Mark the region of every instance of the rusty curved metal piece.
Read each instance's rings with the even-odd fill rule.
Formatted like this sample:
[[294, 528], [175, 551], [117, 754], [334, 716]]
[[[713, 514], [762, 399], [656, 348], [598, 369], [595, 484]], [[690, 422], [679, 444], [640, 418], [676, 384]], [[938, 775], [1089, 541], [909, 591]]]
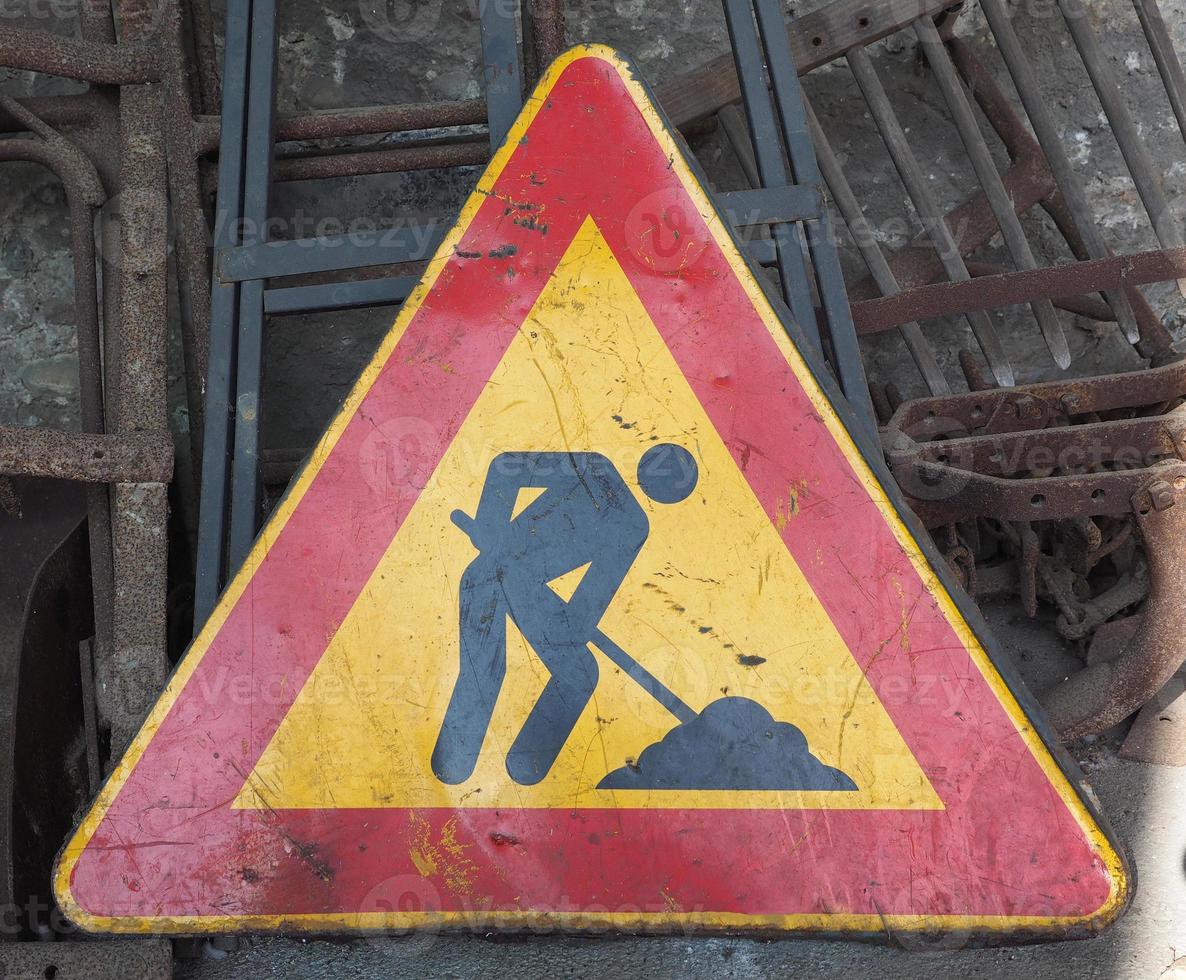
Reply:
[[149, 36], [137, 41], [114, 44], [66, 38], [46, 32], [4, 27], [0, 29], [0, 61], [6, 68], [36, 72], [98, 84], [119, 85], [150, 83], [160, 79], [159, 46]]
[[1118, 724], [1155, 696], [1186, 660], [1186, 604], [1181, 600], [1186, 587], [1186, 565], [1181, 561], [1182, 544], [1186, 539], [1186, 464], [1166, 463], [1132, 498], [1133, 510], [1145, 544], [1149, 569], [1150, 589], [1142, 620], [1121, 654], [1113, 659], [1096, 662], [1049, 690], [1041, 699], [1053, 725], [1063, 741], [1100, 733]]
[[[4, 465], [3, 457], [17, 455], [12, 472], [36, 473], [39, 464], [49, 464], [47, 475], [70, 477], [76, 472], [104, 466], [110, 453], [101, 443], [106, 426], [102, 371], [103, 357], [99, 307], [102, 299], [96, 270], [95, 215], [108, 199], [98, 169], [82, 149], [14, 99], [0, 93], [0, 108], [28, 129], [34, 139], [13, 138], [0, 140], [0, 162], [25, 161], [39, 164], [50, 170], [60, 180], [69, 208], [74, 281], [74, 313], [79, 370], [79, 404], [82, 433], [61, 433], [41, 428], [19, 433], [4, 426], [0, 434], [0, 465]], [[108, 487], [92, 483], [86, 491], [96, 644], [104, 651], [110, 647], [113, 635], [111, 608], [115, 587], [113, 576], [113, 545]]]

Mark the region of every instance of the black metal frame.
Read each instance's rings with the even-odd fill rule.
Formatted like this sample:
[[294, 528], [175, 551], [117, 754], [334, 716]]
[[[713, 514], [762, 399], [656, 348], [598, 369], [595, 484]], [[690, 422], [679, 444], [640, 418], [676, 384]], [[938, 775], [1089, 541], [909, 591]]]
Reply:
[[[265, 237], [271, 181], [275, 114], [276, 0], [230, 0], [227, 9], [222, 123], [216, 224], [210, 358], [195, 587], [195, 632], [210, 616], [224, 583], [243, 562], [259, 529], [259, 417], [265, 316], [400, 304], [417, 282], [409, 277], [270, 287], [266, 280], [302, 274], [334, 272], [422, 260], [434, 251], [443, 235], [437, 230], [406, 227], [365, 242], [348, 235], [270, 242]], [[481, 25], [491, 144], [499, 144], [522, 106], [522, 71], [518, 56], [517, 21], [509, 4], [482, 4]]]
[[[245, 559], [258, 532], [260, 493], [259, 423], [264, 317], [401, 304], [418, 280], [405, 276], [299, 285], [270, 284], [269, 280], [415, 262], [429, 258], [444, 237], [444, 226], [409, 223], [378, 236], [339, 235], [280, 241], [266, 241], [275, 116], [276, 0], [228, 0], [218, 194], [214, 246], [211, 338], [196, 569], [194, 625], [197, 632], [212, 612], [224, 584]], [[803, 354], [813, 361], [825, 352], [861, 422], [853, 436], [875, 448], [876, 424], [808, 124], [808, 115], [778, 0], [723, 0], [753, 144], [752, 189], [717, 194], [716, 204], [734, 228], [769, 227], [771, 237], [757, 237], [745, 244], [751, 262], [779, 269], [782, 296], [809, 340]], [[519, 19], [513, 4], [481, 4], [480, 22], [491, 149], [500, 145], [523, 105], [524, 74], [519, 51]], [[817, 300], [823, 312], [823, 333], [816, 312]]]
[[[827, 207], [823, 205], [822, 178], [809, 131], [807, 112], [779, 0], [725, 0], [725, 12], [743, 95], [760, 187], [779, 190], [795, 185], [812, 193], [820, 207], [797, 224], [775, 222], [771, 227], [783, 293], [792, 314], [818, 352], [825, 347], [845, 395], [855, 407], [868, 437], [876, 444], [876, 423]], [[818, 294], [827, 332], [823, 338], [816, 318], [814, 293]]]

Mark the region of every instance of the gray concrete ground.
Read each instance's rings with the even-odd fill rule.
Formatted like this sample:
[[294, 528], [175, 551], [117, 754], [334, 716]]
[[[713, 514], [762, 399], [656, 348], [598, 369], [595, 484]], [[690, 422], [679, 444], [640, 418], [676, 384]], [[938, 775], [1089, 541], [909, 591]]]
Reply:
[[[1127, 917], [1104, 937], [1092, 941], [1022, 949], [905, 952], [836, 943], [767, 943], [738, 940], [536, 938], [525, 942], [464, 936], [340, 943], [254, 939], [219, 960], [208, 955], [179, 964], [179, 975], [192, 978], [393, 976], [444, 977], [486, 974], [661, 977], [805, 975], [906, 976], [1159, 978], [1186, 976], [1186, 825], [1186, 771], [1124, 762], [1116, 757], [1114, 738], [1074, 747], [1140, 873], [1138, 896]], [[313, 108], [390, 101], [473, 97], [479, 94], [476, 0], [289, 0], [281, 6], [281, 109]], [[70, 426], [77, 423], [76, 361], [71, 322], [71, 272], [62, 195], [50, 177], [33, 167], [9, 164], [0, 178], [0, 422]], [[265, 444], [276, 449], [309, 446], [391, 321], [390, 309], [278, 320], [269, 328], [264, 412]], [[1154, 244], [1095, 96], [1059, 22], [1053, 0], [1027, 0], [1015, 6], [1017, 21], [1109, 240], [1120, 251]], [[609, 42], [631, 55], [656, 83], [728, 50], [719, 4], [707, 0], [572, 0], [568, 25], [571, 38]], [[476, 179], [475, 170], [446, 175], [391, 175], [281, 186], [272, 211], [284, 219], [281, 238], [452, 214]], [[805, 86], [886, 248], [900, 248], [915, 232], [914, 216], [844, 66], [813, 72]], [[967, 196], [972, 180], [937, 90], [908, 35], [878, 44], [875, 59], [937, 196], [948, 206]], [[1095, 0], [1091, 7], [1126, 95], [1160, 169], [1175, 210], [1186, 211], [1186, 155], [1128, 0]], [[1038, 687], [1077, 665], [1046, 623], [1030, 624], [1007, 604], [987, 610], [994, 627]], [[1113, 330], [1066, 317], [1076, 375], [1138, 367], [1140, 362]], [[993, 314], [1026, 381], [1057, 374], [1026, 310]], [[875, 381], [894, 380], [909, 394], [922, 394], [915, 370], [896, 337], [886, 335], [866, 345], [868, 370]], [[40, 0], [4, 0], [2, 24], [73, 34], [72, 6]], [[737, 164], [719, 134], [695, 139], [693, 148], [713, 181], [724, 190], [740, 185]], [[925, 325], [954, 384], [960, 384], [954, 353], [969, 340], [960, 321]], [[1186, 332], [1186, 310], [1172, 287], [1159, 287], [1149, 295], [1177, 337]], [[1038, 213], [1025, 218], [1047, 262], [1066, 256], [1047, 220]], [[48, 93], [63, 85], [25, 73], [9, 73], [0, 84], [14, 94]], [[1161, 0], [1180, 52], [1186, 50], [1186, 0]], [[974, 9], [959, 28], [994, 65], [992, 43]], [[865, 273], [853, 248], [842, 255], [852, 280]], [[186, 415], [175, 374], [175, 425], [184, 430]], [[980, 257], [1004, 261], [999, 238]], [[818, 3], [789, 3], [793, 13]]]

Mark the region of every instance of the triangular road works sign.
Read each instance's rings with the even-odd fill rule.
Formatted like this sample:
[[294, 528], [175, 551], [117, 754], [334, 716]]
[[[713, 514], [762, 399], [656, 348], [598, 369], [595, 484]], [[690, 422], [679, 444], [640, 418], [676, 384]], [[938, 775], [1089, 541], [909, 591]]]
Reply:
[[799, 354], [797, 329], [780, 321], [674, 138], [627, 64], [610, 49], [581, 46], [552, 65], [394, 325], [59, 861], [56, 896], [69, 916], [89, 930], [132, 932], [324, 931], [437, 928], [659, 931], [691, 928], [862, 935], [943, 932], [1064, 936], [1093, 932], [1118, 916], [1130, 893], [1126, 866], [1036, 720], [909, 524], [879, 461], [867, 462], [849, 434], [848, 409]]

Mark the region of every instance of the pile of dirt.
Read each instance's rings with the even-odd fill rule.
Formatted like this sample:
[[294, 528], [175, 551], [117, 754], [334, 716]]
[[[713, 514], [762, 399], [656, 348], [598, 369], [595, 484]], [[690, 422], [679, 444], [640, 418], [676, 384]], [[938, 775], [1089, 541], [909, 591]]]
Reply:
[[672, 729], [661, 741], [646, 748], [637, 760], [611, 772], [599, 782], [598, 789], [737, 790], [818, 790], [855, 791], [858, 787], [848, 775], [815, 759], [802, 732], [792, 724], [775, 720], [763, 706], [743, 697], [725, 697], [712, 702], [694, 719]]

